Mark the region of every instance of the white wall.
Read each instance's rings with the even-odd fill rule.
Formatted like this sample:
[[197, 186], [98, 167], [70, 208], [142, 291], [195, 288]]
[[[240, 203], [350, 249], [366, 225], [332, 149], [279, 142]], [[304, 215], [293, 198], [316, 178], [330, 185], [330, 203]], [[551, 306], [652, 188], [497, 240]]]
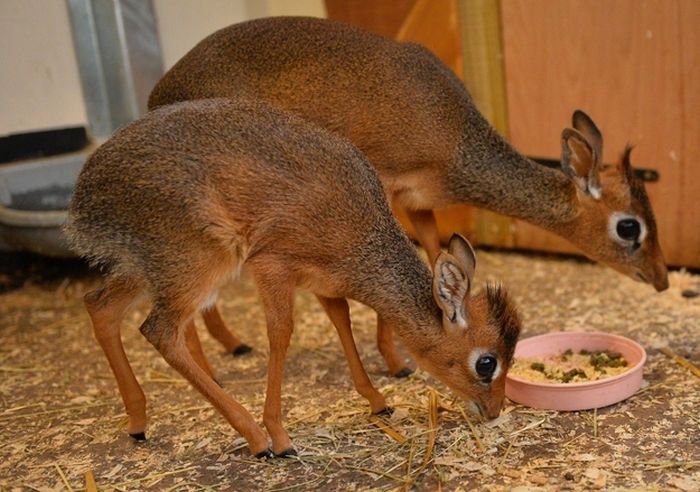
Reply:
[[[0, 137], [9, 134], [72, 126], [87, 125], [86, 109], [83, 100], [77, 63], [73, 48], [69, 20], [65, 0], [0, 0]], [[254, 18], [275, 15], [306, 15], [322, 17], [326, 16], [323, 0], [154, 0], [164, 64], [166, 70], [199, 41], [214, 31], [230, 24]]]
[[68, 15], [64, 0], [0, 0], [0, 136], [15, 133], [70, 126], [83, 126], [87, 122], [85, 107], [83, 102], [76, 58], [74, 54]]

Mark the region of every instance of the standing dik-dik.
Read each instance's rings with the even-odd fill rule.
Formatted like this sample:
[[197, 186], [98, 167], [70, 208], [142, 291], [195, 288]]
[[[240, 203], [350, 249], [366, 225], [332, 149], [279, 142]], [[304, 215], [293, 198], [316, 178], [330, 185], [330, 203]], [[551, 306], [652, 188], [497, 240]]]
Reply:
[[[458, 235], [451, 240], [449, 252], [439, 254], [433, 276], [392, 215], [375, 170], [350, 142], [302, 119], [260, 104], [218, 99], [181, 103], [154, 111], [119, 131], [92, 155], [79, 176], [65, 229], [77, 251], [109, 271], [103, 288], [85, 295], [95, 334], [111, 365], [129, 416], [129, 433], [137, 439], [145, 438], [145, 398], [126, 357], [120, 339], [119, 324], [130, 304], [143, 292], [150, 296], [153, 308], [139, 330], [164, 358], [202, 393], [248, 441], [251, 452], [259, 456], [288, 455], [295, 452], [282, 425], [281, 392], [283, 365], [293, 326], [293, 292], [299, 286], [316, 294], [338, 331], [357, 390], [369, 400], [373, 413], [386, 410], [384, 398], [372, 385], [363, 368], [352, 337], [347, 297], [368, 305], [390, 321], [417, 362], [471, 403], [472, 408], [489, 418], [497, 416], [503, 403], [505, 378], [521, 326], [515, 310], [502, 288], [490, 287], [477, 297], [469, 295], [476, 260], [470, 245]], [[193, 316], [215, 299], [216, 290], [245, 263], [258, 285], [266, 316], [270, 350], [267, 391], [263, 419], [272, 441], [271, 451], [266, 436], [249, 413], [213, 381], [193, 331]]]
[[[659, 292], [668, 286], [667, 271], [658, 240], [654, 217], [642, 182], [631, 172], [628, 149], [618, 165], [602, 166], [602, 136], [590, 118], [579, 110], [573, 114], [573, 129], [563, 130], [561, 171], [547, 168], [524, 157], [503, 139], [479, 113], [462, 82], [428, 50], [418, 44], [397, 42], [344, 24], [320, 19], [286, 17], [261, 19], [230, 26], [207, 37], [182, 58], [157, 84], [148, 100], [151, 108], [179, 101], [211, 97], [252, 97], [291, 111], [344, 136], [355, 144], [377, 170], [389, 201], [405, 210], [433, 264], [440, 251], [433, 209], [454, 204], [471, 204], [531, 222], [566, 238], [591, 257], [637, 280], [652, 284]], [[378, 324], [378, 341], [392, 373], [404, 367], [392, 347], [388, 326], [380, 316]]]

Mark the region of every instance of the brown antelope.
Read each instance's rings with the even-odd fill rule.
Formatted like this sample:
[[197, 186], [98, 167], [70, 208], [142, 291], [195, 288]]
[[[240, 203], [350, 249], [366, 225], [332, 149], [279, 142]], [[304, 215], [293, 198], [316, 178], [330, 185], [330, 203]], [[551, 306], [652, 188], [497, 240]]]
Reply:
[[[642, 182], [631, 172], [628, 149], [620, 164], [605, 168], [601, 163], [603, 138], [591, 119], [579, 110], [573, 114], [573, 128], [563, 131], [561, 171], [547, 168], [521, 155], [492, 128], [476, 108], [462, 82], [436, 57], [421, 45], [399, 42], [337, 22], [311, 18], [284, 17], [255, 20], [227, 27], [205, 38], [168, 71], [155, 87], [148, 102], [151, 108], [179, 101], [211, 97], [255, 97], [279, 108], [289, 110], [350, 139], [366, 156], [378, 172], [389, 201], [406, 212], [433, 265], [440, 251], [433, 209], [454, 204], [470, 204], [522, 219], [565, 237], [589, 256], [635, 279], [652, 284], [660, 292], [668, 287], [667, 271], [658, 241], [654, 216]], [[378, 345], [392, 374], [408, 374], [392, 343], [389, 322], [378, 316]]]
[[[129, 417], [128, 432], [137, 439], [145, 439], [145, 397], [126, 358], [120, 338], [120, 322], [130, 304], [143, 292], [152, 299], [152, 309], [139, 330], [167, 361], [199, 390], [247, 440], [251, 452], [259, 456], [285, 456], [296, 453], [282, 424], [281, 393], [284, 360], [293, 327], [293, 291], [299, 286], [316, 294], [339, 333], [357, 391], [369, 400], [372, 412], [381, 413], [387, 409], [383, 395], [373, 387], [362, 366], [352, 337], [347, 298], [355, 299], [371, 307], [392, 324], [417, 363], [454, 390], [486, 418], [497, 417], [503, 402], [505, 378], [521, 326], [516, 312], [505, 291], [495, 286], [476, 296], [469, 295], [476, 261], [469, 243], [457, 235], [450, 241], [449, 252], [438, 255], [433, 276], [391, 213], [376, 172], [350, 142], [307, 121], [256, 102], [215, 99], [181, 103], [156, 110], [119, 131], [90, 157], [77, 181], [65, 230], [75, 250], [108, 270], [105, 286], [85, 296], [95, 335], [112, 367]], [[265, 311], [270, 349], [267, 390], [263, 419], [273, 446], [249, 413], [214, 382], [193, 331], [193, 315], [213, 301], [217, 288], [245, 263], [256, 281]]]

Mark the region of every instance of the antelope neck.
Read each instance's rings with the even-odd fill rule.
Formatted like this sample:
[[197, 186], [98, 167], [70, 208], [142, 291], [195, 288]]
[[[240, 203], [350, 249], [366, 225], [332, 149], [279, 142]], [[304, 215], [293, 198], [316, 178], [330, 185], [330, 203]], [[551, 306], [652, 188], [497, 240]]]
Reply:
[[455, 162], [450, 168], [445, 185], [455, 202], [474, 205], [527, 221], [556, 232], [564, 232], [577, 214], [573, 205], [576, 199], [574, 186], [569, 179], [562, 171], [548, 168], [529, 159], [519, 153], [491, 128], [486, 128], [479, 132], [482, 138], [474, 138], [473, 132], [467, 132], [457, 151]]
[[415, 246], [404, 237], [397, 241], [385, 236], [379, 240], [384, 244], [371, 247], [372, 255], [365, 255], [370, 261], [362, 267], [357, 278], [362, 280], [355, 284], [351, 297], [372, 308], [388, 323], [392, 326], [404, 341], [434, 338], [434, 330], [439, 329], [442, 315], [432, 295], [432, 275], [426, 263], [416, 254]]
[[[408, 277], [404, 283], [399, 282], [392, 285], [397, 289], [385, 291], [388, 295], [377, 301], [373, 308], [396, 332], [409, 350], [415, 349], [414, 345], [425, 346], [434, 344], [436, 334], [442, 327], [441, 322], [442, 314], [434, 300], [432, 293], [432, 277], [426, 265], [420, 265], [425, 267], [425, 274], [420, 282], [415, 282], [415, 277]], [[421, 264], [423, 260], [417, 259]]]

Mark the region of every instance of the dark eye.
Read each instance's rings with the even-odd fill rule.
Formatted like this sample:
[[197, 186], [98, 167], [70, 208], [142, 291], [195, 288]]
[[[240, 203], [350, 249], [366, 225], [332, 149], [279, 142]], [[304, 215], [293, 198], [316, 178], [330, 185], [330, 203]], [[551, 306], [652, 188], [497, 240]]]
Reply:
[[618, 222], [616, 229], [618, 235], [621, 239], [629, 241], [638, 241], [641, 231], [641, 227], [639, 222], [635, 219], [623, 219]]
[[487, 379], [492, 377], [496, 369], [497, 365], [497, 361], [495, 357], [491, 355], [482, 355], [477, 361], [475, 367], [477, 374], [483, 378]]

